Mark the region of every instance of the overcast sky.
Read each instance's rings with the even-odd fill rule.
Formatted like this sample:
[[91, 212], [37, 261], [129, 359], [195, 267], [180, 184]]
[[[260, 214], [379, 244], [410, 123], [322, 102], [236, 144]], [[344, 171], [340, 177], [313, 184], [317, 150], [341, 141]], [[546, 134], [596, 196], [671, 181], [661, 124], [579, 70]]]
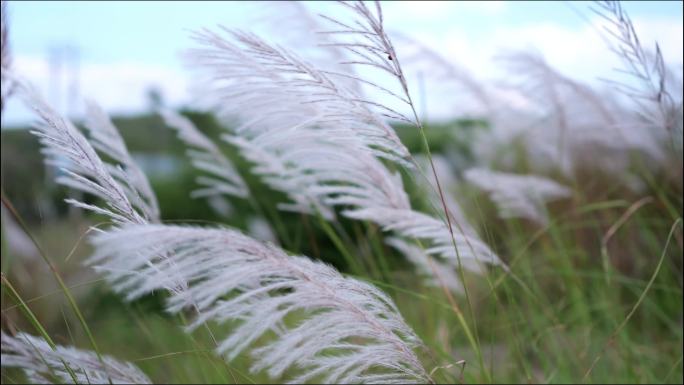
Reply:
[[[189, 31], [220, 24], [231, 28], [258, 29], [268, 40], [276, 40], [298, 28], [296, 20], [277, 20], [277, 14], [287, 14], [284, 6], [266, 3], [180, 2], [9, 2], [10, 40], [16, 71], [32, 80], [61, 111], [69, 110], [68, 102], [69, 86], [75, 86], [80, 97], [93, 98], [113, 113], [135, 113], [147, 108], [147, 90], [152, 86], [159, 89], [168, 103], [177, 106], [192, 103], [188, 87], [190, 75], [179, 58], [179, 53], [193, 45]], [[502, 77], [492, 57], [505, 50], [531, 49], [541, 53], [556, 68], [567, 75], [591, 82], [613, 70], [617, 62], [600, 38], [596, 24], [597, 16], [588, 11], [587, 3], [544, 2], [402, 2], [383, 2], [384, 18], [387, 29], [412, 37], [437, 50], [445, 57], [485, 79]], [[638, 34], [647, 47], [658, 41], [667, 61], [681, 71], [682, 55], [682, 2], [627, 2], [623, 5], [634, 21]], [[78, 70], [74, 61], [62, 60], [62, 68], [53, 68], [53, 73], [61, 73], [61, 80], [51, 74], [48, 59], [52, 52], [78, 51]], [[8, 105], [3, 120], [4, 126], [26, 120], [28, 113], [15, 101]], [[335, 4], [307, 2], [306, 6], [314, 12], [331, 12]], [[70, 73], [79, 73], [78, 82], [71, 81]]]

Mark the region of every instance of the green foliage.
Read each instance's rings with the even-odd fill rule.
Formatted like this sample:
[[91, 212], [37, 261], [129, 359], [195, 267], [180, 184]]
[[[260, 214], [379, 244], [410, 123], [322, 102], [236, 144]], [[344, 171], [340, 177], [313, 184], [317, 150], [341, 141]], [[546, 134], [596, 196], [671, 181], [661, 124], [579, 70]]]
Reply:
[[[173, 171], [149, 175], [166, 221], [188, 221], [198, 225], [221, 223], [247, 230], [250, 217], [261, 216], [271, 224], [283, 248], [330, 262], [344, 272], [373, 282], [393, 297], [405, 319], [427, 344], [420, 357], [437, 382], [497, 382], [682, 383], [682, 327], [682, 222], [672, 230], [676, 218], [682, 216], [681, 191], [664, 176], [653, 176], [648, 193], [654, 200], [635, 211], [607, 242], [608, 269], [602, 264], [601, 243], [606, 233], [637, 199], [614, 191], [595, 196], [576, 187], [574, 201], [549, 206], [551, 224], [543, 228], [521, 220], [500, 220], [491, 202], [466, 187], [458, 192], [474, 225], [511, 268], [510, 273], [495, 268], [485, 276], [467, 276], [475, 314], [466, 320], [475, 333], [487, 367], [482, 368], [441, 288], [428, 287], [416, 277], [413, 267], [384, 244], [381, 232], [373, 225], [341, 219], [328, 230], [315, 217], [278, 211], [276, 205], [286, 197], [266, 187], [229, 145], [221, 144], [222, 150], [233, 160], [253, 193], [249, 200], [229, 199], [233, 210], [226, 218], [216, 213], [204, 199], [189, 199], [197, 175], [183, 153], [183, 146], [156, 116], [115, 119], [132, 153], [169, 157]], [[2, 183], [5, 194], [31, 226], [40, 242], [48, 245], [53, 259], [73, 291], [102, 352], [133, 361], [156, 382], [179, 383], [260, 383], [270, 381], [264, 373], [250, 374], [248, 355], [227, 364], [210, 353], [215, 346], [209, 333], [231, 325], [210, 325], [188, 335], [179, 326], [188, 322], [163, 312], [164, 293], [153, 294], [129, 304], [109, 292], [105, 284], [78, 276], [81, 260], [90, 250], [80, 239], [84, 231], [75, 231], [74, 220], [83, 228], [100, 220], [92, 215], [65, 220], [68, 212], [61, 202], [67, 192], [47, 185], [36, 142], [23, 130], [2, 131]], [[42, 279], [43, 270], [13, 258], [8, 277], [55, 341], [88, 348], [89, 342], [73, 316], [60, 311], [67, 306], [58, 291], [44, 290], [31, 294], [32, 279]], [[473, 160], [468, 145], [476, 130], [487, 130], [486, 123], [472, 120], [425, 128], [432, 152], [460, 153], [462, 165]], [[3, 290], [3, 327], [30, 328]], [[206, 114], [187, 114], [214, 140], [221, 131], [217, 123]], [[419, 134], [409, 127], [398, 127], [399, 135], [415, 155], [422, 147]], [[413, 180], [405, 178], [407, 189], [418, 209], [430, 209]], [[35, 204], [42, 199], [56, 207], [52, 227]], [[3, 384], [22, 381], [17, 371], [3, 371]], [[353, 269], [344, 258], [344, 251], [356, 256], [360, 265]], [[3, 271], [9, 255], [3, 238]], [[330, 230], [341, 240], [341, 248], [331, 240]], [[465, 299], [456, 297], [457, 305], [466, 309]], [[72, 248], [75, 256], [66, 260]], [[661, 269], [655, 273], [662, 256]]]

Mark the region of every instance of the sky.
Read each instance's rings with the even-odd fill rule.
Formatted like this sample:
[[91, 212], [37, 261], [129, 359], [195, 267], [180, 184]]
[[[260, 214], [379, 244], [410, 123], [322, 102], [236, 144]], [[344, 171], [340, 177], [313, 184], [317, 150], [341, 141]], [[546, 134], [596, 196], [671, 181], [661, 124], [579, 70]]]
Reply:
[[[190, 34], [202, 28], [214, 28], [218, 25], [246, 30], [255, 30], [267, 40], [278, 41], [300, 30], [311, 33], [294, 18], [288, 18], [292, 11], [286, 5], [263, 2], [114, 2], [60, 2], [9, 2], [10, 45], [15, 71], [31, 80], [60, 111], [73, 115], [79, 115], [81, 97], [95, 100], [111, 113], [122, 114], [136, 113], [149, 108], [149, 89], [156, 88], [167, 104], [175, 107], [192, 105], [191, 72], [183, 63], [180, 53], [194, 46]], [[484, 79], [496, 79], [505, 76], [496, 57], [499, 53], [517, 50], [533, 50], [542, 54], [550, 64], [565, 74], [590, 83], [612, 72], [618, 63], [601, 38], [596, 15], [590, 12], [587, 3], [559, 2], [417, 2], [401, 1], [383, 3], [385, 25], [390, 32], [405, 35], [439, 51], [444, 57]], [[657, 40], [667, 62], [681, 71], [682, 55], [682, 2], [625, 2], [624, 6], [634, 22], [638, 35], [648, 48]], [[5, 126], [27, 121], [30, 115], [16, 100], [8, 104], [2, 120]], [[334, 12], [337, 5], [326, 2], [305, 2], [312, 14]]]

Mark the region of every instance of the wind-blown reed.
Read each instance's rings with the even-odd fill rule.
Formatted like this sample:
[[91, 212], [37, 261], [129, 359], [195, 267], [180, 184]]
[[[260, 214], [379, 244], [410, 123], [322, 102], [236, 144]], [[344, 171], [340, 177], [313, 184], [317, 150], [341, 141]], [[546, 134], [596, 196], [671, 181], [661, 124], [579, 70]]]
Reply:
[[[271, 377], [280, 378], [287, 369], [294, 369], [298, 376], [291, 382], [298, 383], [312, 380], [328, 383], [392, 383], [425, 382], [429, 379], [412, 349], [420, 345], [420, 340], [404, 322], [391, 299], [371, 285], [342, 276], [330, 266], [299, 256], [291, 256], [273, 245], [256, 241], [234, 230], [155, 225], [136, 225], [97, 235], [92, 240], [98, 251], [88, 262], [107, 272], [116, 290], [133, 295], [173, 287], [178, 279], [188, 283], [187, 290], [174, 292], [168, 301], [167, 310], [175, 313], [196, 303], [200, 314], [187, 329], [192, 330], [210, 320], [221, 322], [238, 319], [239, 324], [221, 341], [217, 351], [231, 359], [252, 345], [266, 333], [276, 335], [252, 350], [253, 372], [266, 368]], [[291, 314], [300, 319], [294, 326], [284, 319]], [[168, 254], [169, 259], [159, 258]]]
[[108, 356], [103, 356], [102, 362], [94, 352], [90, 351], [77, 349], [73, 347], [57, 345], [54, 349], [42, 338], [33, 336], [25, 333], [20, 333], [15, 336], [10, 336], [2, 332], [0, 336], [2, 356], [2, 366], [21, 368], [24, 372], [29, 383], [40, 384], [54, 383], [81, 384], [152, 384], [150, 380], [141, 370], [131, 363], [118, 360]]
[[[56, 178], [58, 183], [93, 195], [103, 200], [107, 206], [97, 206], [68, 198], [67, 202], [77, 207], [105, 215], [118, 224], [129, 223], [147, 223], [146, 218], [155, 215], [151, 210], [156, 206], [156, 202], [152, 203], [143, 201], [140, 197], [145, 195], [146, 181], [141, 184], [137, 178], [140, 174], [131, 174], [119, 165], [107, 164], [102, 160], [83, 134], [69, 121], [63, 118], [49, 106], [31, 86], [14, 78], [20, 89], [18, 91], [28, 107], [39, 117], [31, 133], [39, 138], [43, 147], [42, 152], [45, 157], [45, 162], [61, 170], [64, 173]], [[116, 140], [111, 144], [106, 144], [101, 141], [105, 135], [112, 135], [111, 127], [98, 125], [103, 122], [97, 117], [91, 120], [92, 130], [101, 130], [95, 140], [100, 148], [115, 157], [129, 161], [127, 151], [121, 152], [120, 144], [124, 143]], [[117, 178], [126, 182], [124, 187]]]
[[479, 168], [468, 169], [464, 174], [465, 179], [472, 184], [487, 192], [498, 208], [500, 217], [505, 218], [515, 217], [528, 219], [541, 224], [548, 224], [548, 216], [544, 206], [545, 202], [571, 197], [570, 189], [552, 180], [534, 175], [525, 175], [497, 172]]
[[[327, 218], [332, 218], [330, 208], [339, 207], [343, 216], [374, 222], [386, 230], [409, 239], [421, 239], [428, 244], [427, 252], [457, 267], [459, 258], [495, 264], [502, 262], [474, 232], [465, 233], [457, 227], [453, 230], [441, 219], [412, 210], [399, 173], [391, 173], [381, 159], [387, 159], [406, 166], [406, 151], [384, 117], [419, 123], [361, 95], [354, 95], [337, 78], [379, 88], [409, 105], [408, 86], [391, 43], [382, 26], [382, 17], [379, 5], [376, 16], [360, 2], [349, 6], [366, 26], [359, 30], [322, 31], [327, 34], [360, 34], [373, 41], [372, 45], [349, 42], [322, 44], [323, 48], [343, 49], [365, 57], [361, 52], [370, 51], [367, 61], [350, 60], [347, 64], [368, 65], [379, 68], [397, 78], [405, 97], [355, 75], [320, 70], [284, 48], [270, 44], [256, 36], [228, 30], [226, 37], [207, 31], [198, 35], [198, 41], [204, 47], [189, 52], [193, 62], [203, 68], [211, 82], [206, 88], [211, 105], [222, 115], [243, 122], [224, 138], [239, 147], [243, 156], [257, 164], [252, 170], [272, 187], [288, 194], [294, 202], [280, 207], [305, 212], [320, 211]], [[345, 24], [325, 17], [339, 27]], [[382, 49], [390, 60], [377, 53]]]
[[197, 183], [204, 187], [192, 192], [192, 197], [206, 197], [223, 194], [244, 198], [248, 196], [249, 191], [244, 181], [229, 159], [224, 156], [216, 145], [200, 131], [196, 127], [189, 119], [169, 109], [159, 111], [166, 124], [177, 131], [178, 137], [189, 147], [187, 153], [195, 167], [210, 176], [198, 176]]
[[[114, 220], [115, 226], [101, 231], [92, 239], [97, 253], [87, 261], [103, 274], [114, 290], [132, 300], [153, 291], [164, 290], [171, 292], [167, 307], [170, 312], [179, 312], [186, 308], [194, 309], [198, 314], [189, 331], [210, 320], [219, 322], [238, 321], [241, 325], [219, 343], [218, 352], [233, 358], [263, 334], [273, 332], [277, 337], [253, 351], [256, 361], [252, 370], [268, 369], [270, 376], [279, 377], [289, 368], [298, 374], [295, 382], [323, 378], [327, 382], [350, 382], [387, 383], [426, 382], [430, 380], [413, 350], [422, 343], [404, 321], [390, 298], [372, 286], [354, 279], [345, 278], [329, 266], [298, 256], [292, 256], [273, 245], [259, 242], [233, 230], [156, 225], [147, 220], [149, 206], [131, 203], [145, 183], [131, 179], [140, 175], [127, 173], [132, 167], [123, 168], [109, 165], [102, 161], [88, 139], [72, 124], [58, 115], [27, 85], [21, 90], [25, 100], [42, 119], [33, 133], [40, 138], [49, 162], [59, 164], [68, 177], [60, 182], [103, 199], [107, 206], [96, 206], [69, 199], [70, 204], [106, 215]], [[91, 112], [89, 126], [95, 143], [103, 153], [126, 164], [130, 160], [124, 142], [117, 139], [115, 128], [102, 116]], [[284, 318], [290, 313], [305, 317], [301, 324], [290, 326]]]

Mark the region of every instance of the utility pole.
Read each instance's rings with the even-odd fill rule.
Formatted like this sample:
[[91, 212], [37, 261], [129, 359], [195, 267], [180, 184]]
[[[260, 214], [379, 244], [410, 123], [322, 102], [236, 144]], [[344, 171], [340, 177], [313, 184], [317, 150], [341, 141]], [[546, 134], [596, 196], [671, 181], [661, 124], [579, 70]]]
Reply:
[[[80, 95], [80, 51], [77, 46], [63, 43], [57, 43], [48, 47], [48, 84], [50, 101], [55, 110], [71, 119], [77, 115]], [[46, 165], [45, 172], [46, 186], [53, 186], [54, 175], [60, 171]], [[47, 216], [55, 217], [56, 209], [49, 196], [53, 195], [49, 192], [44, 206]], [[69, 206], [69, 218], [81, 217], [81, 211]], [[82, 193], [74, 190], [69, 190], [69, 197], [78, 200], [82, 199]]]
[[60, 43], [51, 45], [48, 49], [49, 85], [49, 93], [50, 101], [56, 110], [70, 117], [77, 113], [79, 104], [78, 100], [80, 96], [80, 50], [77, 46], [69, 44]]

